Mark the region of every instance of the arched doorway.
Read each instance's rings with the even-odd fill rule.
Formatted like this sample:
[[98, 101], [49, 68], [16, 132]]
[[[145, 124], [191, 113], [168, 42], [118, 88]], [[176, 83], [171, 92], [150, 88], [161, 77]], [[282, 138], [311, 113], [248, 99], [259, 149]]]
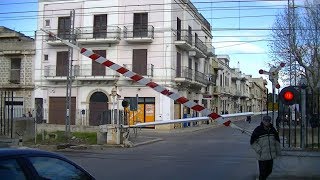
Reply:
[[90, 112], [89, 123], [90, 126], [97, 126], [102, 124], [106, 124], [103, 122], [108, 118], [104, 117], [108, 114], [108, 98], [105, 93], [101, 92], [96, 92], [92, 94], [90, 98], [89, 108]]

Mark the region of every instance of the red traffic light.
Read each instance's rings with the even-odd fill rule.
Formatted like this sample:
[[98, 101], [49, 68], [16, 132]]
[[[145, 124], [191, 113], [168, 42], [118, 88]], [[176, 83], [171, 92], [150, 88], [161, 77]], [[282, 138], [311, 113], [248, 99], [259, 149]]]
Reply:
[[284, 92], [283, 96], [284, 100], [288, 101], [292, 101], [294, 99], [294, 95], [293, 92], [289, 91], [285, 91], [287, 92]]
[[279, 94], [279, 97], [282, 103], [286, 105], [292, 105], [300, 102], [298, 102], [299, 96], [298, 98], [299, 94], [296, 88], [295, 90], [295, 87], [291, 86], [290, 86], [283, 88]]

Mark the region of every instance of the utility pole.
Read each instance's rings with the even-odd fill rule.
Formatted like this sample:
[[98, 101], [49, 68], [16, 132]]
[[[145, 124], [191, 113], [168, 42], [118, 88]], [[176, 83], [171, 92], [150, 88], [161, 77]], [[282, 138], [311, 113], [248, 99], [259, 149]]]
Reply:
[[[71, 47], [69, 47], [69, 51], [68, 68], [67, 82], [66, 99], [66, 125], [65, 134], [68, 139], [69, 139], [70, 135], [70, 124], [71, 106], [71, 99], [72, 81], [73, 76], [72, 78], [73, 72], [72, 74], [73, 52], [73, 48]], [[70, 11], [70, 31], [69, 42], [73, 44], [75, 44], [76, 40], [75, 36], [74, 31], [75, 10], [73, 9], [74, 10]]]

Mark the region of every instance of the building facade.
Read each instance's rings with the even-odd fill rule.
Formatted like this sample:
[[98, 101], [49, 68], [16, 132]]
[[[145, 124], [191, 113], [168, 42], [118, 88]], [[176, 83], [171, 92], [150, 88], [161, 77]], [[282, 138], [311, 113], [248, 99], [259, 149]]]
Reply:
[[[116, 63], [144, 76], [165, 87], [209, 108], [214, 103], [205, 95], [211, 95], [209, 89], [214, 82], [211, 71], [212, 63], [211, 58], [214, 54], [210, 24], [197, 10], [189, 0], [156, 0], [151, 2], [146, 0], [139, 1], [113, 0], [95, 1], [39, 0], [38, 29], [44, 29], [49, 30], [64, 39], [69, 39], [71, 35], [71, 23], [70, 10], [75, 9], [75, 17], [74, 21], [76, 42], [79, 46], [91, 49]], [[73, 60], [71, 124], [84, 125], [100, 125], [104, 112], [113, 108], [112, 88], [116, 91], [120, 101], [138, 96], [139, 100], [137, 112], [130, 112], [130, 125], [137, 121], [142, 122], [182, 118], [186, 116], [199, 116], [199, 114], [148, 88], [140, 85], [103, 66], [83, 56], [75, 50], [72, 59]], [[44, 118], [48, 123], [57, 124], [64, 124], [66, 109], [65, 103], [68, 68], [68, 46], [42, 32], [37, 32], [37, 47], [35, 79], [39, 88], [35, 91], [36, 105], [42, 107], [44, 112]]]
[[[34, 103], [33, 92], [35, 88], [33, 76], [33, 66], [35, 54], [35, 46], [34, 39], [28, 37], [23, 34], [10, 29], [0, 25], [0, 59], [1, 63], [0, 70], [0, 80], [1, 112], [4, 108], [13, 107], [14, 109], [13, 117], [21, 117], [29, 112], [33, 114], [32, 109]], [[0, 114], [2, 115], [7, 112], [6, 110]]]
[[214, 96], [213, 103], [214, 101], [213, 107], [215, 107], [215, 111], [222, 114], [229, 113], [254, 112], [259, 112], [266, 109], [267, 90], [266, 86], [268, 81], [262, 78], [254, 78], [250, 75], [243, 74], [240, 70], [240, 65], [236, 68], [230, 68], [229, 64], [230, 62], [230, 57], [227, 55], [218, 55], [214, 60], [216, 65], [213, 72], [216, 74], [216, 82], [214, 87], [213, 85], [213, 92]]

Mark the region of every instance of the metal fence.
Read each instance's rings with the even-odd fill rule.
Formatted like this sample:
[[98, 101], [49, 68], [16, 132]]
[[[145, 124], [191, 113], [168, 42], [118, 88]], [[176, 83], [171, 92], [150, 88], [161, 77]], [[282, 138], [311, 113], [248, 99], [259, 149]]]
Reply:
[[309, 149], [320, 149], [320, 114], [320, 110], [319, 106], [320, 102], [319, 90], [315, 91], [309, 88], [304, 89], [298, 86], [294, 87], [298, 90], [299, 94], [298, 103], [291, 105], [285, 105], [279, 101], [279, 109], [278, 116], [276, 120], [276, 126], [279, 131], [281, 143], [284, 149], [292, 149], [296, 150]]
[[13, 110], [14, 110], [13, 95], [14, 97], [13, 91], [0, 91], [0, 135], [5, 136], [10, 136], [12, 139], [13, 135], [12, 132], [13, 126], [13, 122], [14, 114]]

